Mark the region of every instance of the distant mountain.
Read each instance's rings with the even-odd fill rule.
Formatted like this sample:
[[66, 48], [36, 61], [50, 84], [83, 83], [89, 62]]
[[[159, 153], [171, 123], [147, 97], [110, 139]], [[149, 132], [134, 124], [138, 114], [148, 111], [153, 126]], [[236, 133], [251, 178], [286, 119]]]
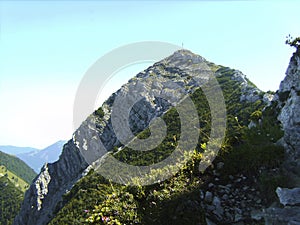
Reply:
[[5, 166], [6, 168], [17, 176], [21, 178], [29, 184], [32, 182], [33, 178], [37, 175], [33, 170], [33, 169], [28, 166], [25, 162], [15, 156], [4, 153], [0, 151], [0, 166]]
[[1, 151], [8, 154], [13, 155], [15, 155], [25, 153], [31, 152], [39, 150], [40, 149], [29, 147], [20, 147], [8, 145], [4, 146], [0, 146], [0, 151]]
[[50, 163], [54, 162], [58, 160], [62, 150], [63, 145], [67, 142], [64, 141], [59, 141], [55, 143], [45, 148], [46, 149], [38, 150], [36, 149], [32, 151], [24, 153], [16, 154], [16, 156], [25, 162], [38, 173], [42, 167], [45, 163]]

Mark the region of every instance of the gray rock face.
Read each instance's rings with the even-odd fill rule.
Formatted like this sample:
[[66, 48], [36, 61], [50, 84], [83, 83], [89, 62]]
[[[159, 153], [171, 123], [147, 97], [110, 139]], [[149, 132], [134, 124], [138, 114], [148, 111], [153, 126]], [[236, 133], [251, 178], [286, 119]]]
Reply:
[[292, 57], [289, 65], [287, 70], [285, 79], [281, 82], [278, 94], [280, 100], [280, 95], [288, 96], [282, 100], [284, 102], [280, 102], [283, 106], [278, 117], [278, 120], [281, 121], [282, 125], [284, 131], [283, 144], [286, 150], [287, 156], [287, 165], [290, 171], [300, 176], [300, 106], [300, 57], [299, 53], [295, 53]]
[[244, 74], [240, 71], [236, 70], [236, 71], [234, 74], [231, 79], [237, 81], [240, 85], [242, 93], [240, 100], [241, 102], [244, 101], [254, 102], [260, 99], [259, 93], [261, 93], [261, 90], [260, 90], [252, 85], [252, 84], [248, 82], [248, 80]]
[[263, 97], [263, 101], [268, 105], [266, 106], [270, 106], [272, 101], [274, 100], [274, 95], [273, 94], [265, 93]]
[[14, 224], [19, 225], [46, 224], [53, 215], [56, 207], [58, 207], [62, 199], [62, 195], [71, 188], [74, 183], [81, 177], [83, 172], [88, 166], [77, 148], [71, 140], [64, 146], [62, 155], [60, 157], [59, 161], [44, 166], [38, 176], [34, 180], [30, 187], [27, 191], [19, 214], [15, 219]]
[[265, 210], [265, 215], [266, 213], [265, 220], [265, 224], [268, 225], [281, 225], [285, 224], [290, 225], [300, 225], [300, 207], [294, 207], [292, 208], [270, 208]]
[[[281, 83], [277, 94], [274, 99], [278, 102], [280, 112], [278, 116], [278, 120], [281, 121], [284, 132], [284, 136], [281, 141], [281, 143], [284, 147], [286, 152], [286, 159], [285, 166], [291, 177], [294, 181], [294, 184], [299, 186], [300, 170], [300, 51], [298, 50], [292, 57], [286, 73], [286, 77]], [[281, 208], [271, 207], [265, 210], [264, 213], [265, 223], [268, 225], [279, 225], [283, 224], [296, 225], [300, 225], [300, 207], [298, 206], [300, 203], [300, 188], [295, 188], [291, 189], [278, 187], [276, 191], [280, 202], [285, 208]]]
[[300, 58], [299, 51], [298, 51], [294, 53], [290, 61], [290, 63], [288, 67], [286, 72], [286, 76], [280, 85], [279, 90], [281, 92], [289, 91], [294, 88], [296, 90], [300, 90], [300, 81], [299, 83], [300, 75]]
[[278, 187], [276, 190], [277, 195], [281, 204], [285, 205], [284, 206], [288, 205], [292, 206], [296, 205], [300, 205], [300, 188], [292, 188], [294, 189], [282, 188]]

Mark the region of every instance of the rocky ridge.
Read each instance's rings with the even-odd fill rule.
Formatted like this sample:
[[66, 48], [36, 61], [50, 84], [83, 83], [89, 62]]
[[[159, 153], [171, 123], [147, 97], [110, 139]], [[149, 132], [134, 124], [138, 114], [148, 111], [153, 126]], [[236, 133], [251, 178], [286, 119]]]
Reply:
[[[153, 119], [162, 115], [169, 109], [182, 99], [183, 96], [192, 92], [208, 80], [211, 70], [207, 66], [208, 62], [203, 58], [192, 53], [186, 50], [179, 50], [172, 55], [150, 67], [133, 78], [118, 91], [111, 96], [102, 106], [103, 115], [98, 117], [95, 113], [89, 116], [75, 132], [72, 138], [68, 143], [64, 145], [62, 154], [57, 162], [48, 164], [43, 167], [40, 173], [35, 179], [27, 192], [20, 212], [14, 221], [14, 225], [31, 224], [43, 225], [48, 223], [56, 212], [62, 207], [63, 201], [62, 196], [71, 189], [74, 184], [87, 173], [90, 168], [88, 165], [93, 163], [94, 160], [100, 158], [115, 147], [120, 147], [122, 144], [119, 139], [122, 138], [126, 140], [126, 133], [122, 133], [122, 129], [118, 130], [114, 129], [112, 122], [112, 113], [113, 104], [118, 96], [127, 96], [132, 97], [132, 101], [139, 99], [133, 106], [129, 113], [129, 124], [132, 131], [135, 134], [145, 129]], [[217, 209], [213, 211], [217, 217], [228, 218], [228, 221], [239, 221], [244, 218], [242, 211], [238, 206], [242, 207], [246, 204], [244, 196], [238, 194], [241, 184], [245, 181], [244, 177], [233, 178], [233, 181], [236, 185], [220, 187], [213, 183], [211, 187], [212, 200], [207, 193], [203, 193], [205, 200], [208, 204], [202, 206], [210, 211], [209, 204]], [[261, 91], [248, 82], [245, 76], [240, 71], [235, 71], [235, 75], [231, 78], [239, 83], [242, 87], [243, 96], [239, 100], [252, 102], [262, 98], [260, 95]], [[237, 208], [234, 212], [227, 207], [222, 208], [223, 202], [228, 202], [227, 198], [232, 200], [233, 205], [237, 204]], [[259, 199], [253, 198], [253, 202], [254, 208], [260, 206]], [[231, 196], [229, 192], [237, 192], [238, 196]], [[249, 187], [251, 193], [255, 194], [258, 190], [253, 190]], [[119, 110], [129, 110], [125, 106]], [[246, 212], [249, 214], [251, 209]]]
[[[255, 221], [260, 222], [264, 221], [265, 225], [280, 225], [284, 224], [295, 225], [300, 225], [300, 187], [299, 189], [300, 181], [300, 123], [300, 59], [300, 51], [296, 51], [293, 55], [288, 66], [285, 77], [275, 95], [265, 93], [263, 99], [268, 106], [275, 105], [278, 113], [278, 119], [281, 123], [284, 134], [283, 138], [278, 141], [278, 144], [284, 146], [286, 156], [284, 164], [285, 173], [292, 182], [291, 188], [277, 187], [276, 192], [278, 200], [269, 207], [262, 201], [259, 190], [253, 185], [257, 182], [255, 177], [248, 177], [242, 174], [239, 176], [230, 176], [228, 184], [220, 183], [221, 178], [218, 170], [224, 165], [220, 164], [213, 170], [214, 180], [210, 180], [205, 189], [199, 192], [202, 200], [201, 206], [206, 210], [207, 217], [207, 224], [211, 225], [218, 224], [256, 224]], [[246, 100], [251, 101], [253, 98], [253, 93], [258, 93], [254, 89], [247, 98], [241, 97], [241, 101]], [[252, 121], [249, 125], [249, 129], [258, 125]], [[279, 173], [276, 168], [272, 173]]]
[[278, 104], [279, 113], [278, 118], [282, 125], [284, 132], [284, 137], [280, 140], [280, 144], [284, 146], [286, 154], [285, 165], [286, 173], [292, 181], [291, 188], [278, 187], [276, 191], [279, 201], [276, 206], [266, 209], [264, 213], [266, 224], [274, 225], [287, 224], [300, 225], [300, 208], [299, 206], [300, 196], [300, 121], [300, 52], [298, 48], [297, 51], [293, 54], [286, 72], [286, 76], [281, 83], [275, 98]]
[[281, 83], [277, 94], [278, 96], [279, 107], [281, 108], [280, 114], [278, 116], [278, 120], [281, 121], [283, 129], [285, 132], [282, 143], [285, 147], [287, 154], [287, 163], [289, 167], [289, 170], [294, 172], [297, 177], [300, 177], [300, 113], [300, 55], [299, 50], [293, 54], [286, 72], [286, 77]]

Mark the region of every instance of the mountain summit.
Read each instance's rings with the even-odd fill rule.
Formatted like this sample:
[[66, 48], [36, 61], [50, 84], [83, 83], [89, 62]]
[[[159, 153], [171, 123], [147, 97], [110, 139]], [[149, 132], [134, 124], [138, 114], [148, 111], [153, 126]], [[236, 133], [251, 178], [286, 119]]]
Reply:
[[[273, 93], [263, 93], [240, 71], [209, 62], [200, 56], [183, 49], [154, 64], [131, 79], [105, 101], [102, 106], [87, 118], [64, 146], [58, 161], [44, 166], [27, 191], [19, 214], [14, 221], [14, 225], [32, 224], [99, 223], [105, 224], [109, 221], [127, 224], [131, 223], [150, 224], [156, 223], [163, 224], [202, 224], [221, 221], [230, 224], [261, 220], [262, 216], [255, 211], [267, 207], [270, 200], [262, 194], [268, 186], [263, 181], [263, 176], [279, 168], [283, 159], [283, 149], [275, 144], [282, 136], [277, 115], [282, 111], [274, 109]], [[197, 126], [187, 127], [188, 131], [197, 130], [198, 134], [195, 148], [192, 154], [192, 159], [173, 176], [164, 182], [159, 180], [154, 184], [144, 187], [126, 187], [113, 183], [94, 171], [98, 163], [102, 163], [110, 156], [126, 164], [143, 166], [154, 165], [170, 156], [180, 141], [187, 143], [192, 140], [192, 136], [185, 138], [182, 134], [180, 116], [175, 107], [184, 100], [183, 96], [189, 96], [195, 105], [198, 114], [188, 118], [193, 121], [198, 115], [199, 119]], [[204, 173], [200, 173], [197, 166], [201, 162], [207, 160], [203, 156], [210, 142], [209, 135], [212, 128], [212, 110], [201, 86], [209, 81], [211, 76], [217, 79], [224, 96], [227, 112], [226, 120], [227, 126], [226, 136], [220, 152], [210, 167]], [[136, 138], [145, 139], [151, 136], [151, 127], [158, 118], [164, 119], [166, 126], [166, 136], [162, 143], [149, 151], [136, 151], [128, 147]], [[118, 174], [127, 171], [117, 171], [112, 166], [108, 168], [107, 173]], [[149, 171], [149, 177], [156, 173], [164, 174], [168, 171], [154, 170]], [[119, 101], [125, 95], [132, 101], [125, 102]], [[115, 118], [119, 127], [113, 127]], [[128, 123], [130, 130], [123, 129]], [[218, 120], [216, 126], [225, 122]], [[146, 150], [150, 146], [142, 145]], [[256, 185], [258, 177], [261, 181]], [[93, 162], [100, 158], [100, 162]], [[113, 107], [117, 103], [117, 108]]]

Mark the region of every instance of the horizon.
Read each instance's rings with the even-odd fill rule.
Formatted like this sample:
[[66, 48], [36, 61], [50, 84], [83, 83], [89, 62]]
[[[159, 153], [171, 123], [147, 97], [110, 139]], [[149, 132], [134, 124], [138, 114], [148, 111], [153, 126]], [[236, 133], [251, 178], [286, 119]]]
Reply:
[[[130, 1], [102, 1], [98, 2], [92, 1], [42, 2], [34, 1], [16, 2], [0, 1], [0, 81], [1, 123], [0, 145], [25, 146], [42, 149], [59, 140], [70, 140], [73, 132], [73, 104], [78, 85], [86, 72], [95, 61], [110, 51], [123, 45], [146, 40], [155, 40], [173, 43], [193, 52], [218, 65], [227, 66], [242, 72], [262, 91], [276, 91], [284, 77], [289, 61], [294, 49], [284, 44], [286, 35], [290, 34], [295, 37], [300, 35], [296, 21], [300, 21], [299, 9], [300, 3], [289, 1], [266, 2], [248, 1], [217, 1], [209, 2], [205, 1], [169, 2], [144, 1], [140, 2]], [[100, 106], [101, 102], [136, 74], [152, 64], [148, 62], [126, 68], [118, 72], [105, 87], [95, 105], [95, 109]]]

